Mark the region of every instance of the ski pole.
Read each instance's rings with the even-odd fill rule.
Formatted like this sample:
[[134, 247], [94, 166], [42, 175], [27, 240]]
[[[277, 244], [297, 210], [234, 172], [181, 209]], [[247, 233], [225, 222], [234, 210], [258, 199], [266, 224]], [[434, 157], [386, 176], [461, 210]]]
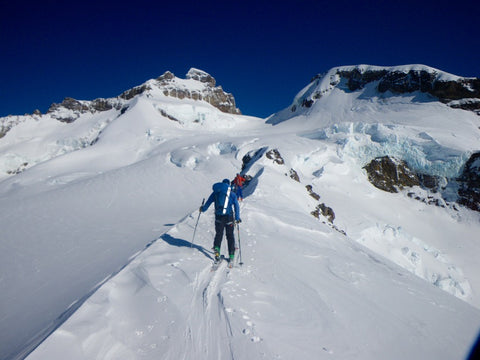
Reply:
[[[192, 236], [191, 248], [193, 247], [195, 235], [197, 227], [201, 213], [200, 209], [199, 212], [196, 223], [194, 230], [193, 237]], [[203, 198], [201, 206], [203, 207], [205, 200], [205, 198]]]
[[240, 237], [239, 224], [237, 223], [238, 240], [239, 244], [239, 265], [241, 266], [243, 265], [241, 251], [241, 244]]

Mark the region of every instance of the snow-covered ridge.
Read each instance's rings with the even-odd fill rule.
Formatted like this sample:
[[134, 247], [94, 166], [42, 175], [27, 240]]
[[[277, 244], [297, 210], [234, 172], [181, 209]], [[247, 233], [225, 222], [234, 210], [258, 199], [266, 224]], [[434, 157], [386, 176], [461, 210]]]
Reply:
[[[191, 68], [186, 75], [186, 79], [179, 78], [169, 71], [167, 71], [158, 78], [149, 80], [142, 84], [125, 91], [116, 97], [108, 98], [100, 98], [92, 100], [78, 100], [67, 96], [61, 103], [53, 103], [48, 109], [47, 114], [51, 117], [63, 122], [70, 123], [76, 120], [83, 114], [88, 113], [93, 113], [114, 110], [125, 112], [127, 110], [129, 100], [137, 96], [145, 93], [149, 96], [152, 96], [152, 91], [159, 90], [163, 95], [181, 99], [185, 98], [207, 102], [217, 108], [222, 112], [234, 114], [241, 114], [241, 112], [236, 106], [235, 100], [233, 95], [224, 91], [221, 86], [216, 86], [216, 80], [209, 74], [202, 70]], [[37, 110], [34, 114], [30, 115], [26, 114], [25, 117], [11, 116], [0, 118], [0, 137], [2, 137], [14, 126], [23, 121], [30, 116], [41, 116], [42, 114]]]
[[[141, 97], [156, 110], [150, 117], [153, 123], [175, 123], [183, 127], [197, 127], [223, 128], [232, 126], [231, 114], [240, 114], [240, 110], [236, 107], [233, 95], [224, 92], [212, 76], [202, 70], [191, 68], [184, 79], [178, 78], [168, 71], [156, 79], [149, 80], [112, 98], [100, 98], [93, 100], [79, 100], [67, 97], [60, 103], [53, 103], [45, 115], [37, 111], [32, 115], [0, 117], [0, 179], [22, 172], [28, 168], [56, 157], [94, 145], [99, 139], [102, 133], [112, 122], [121, 118], [136, 107]], [[138, 123], [141, 136], [147, 132], [149, 140], [158, 138], [150, 125], [143, 130]], [[136, 122], [132, 117], [127, 116], [128, 121]]]
[[363, 90], [367, 84], [373, 83], [377, 95], [386, 94], [406, 94], [418, 91], [432, 96], [442, 102], [457, 108], [463, 108], [474, 111], [479, 112], [480, 106], [477, 101], [469, 101], [463, 106], [467, 99], [480, 99], [480, 79], [457, 76], [425, 65], [416, 64], [409, 65], [386, 67], [369, 65], [343, 66], [330, 69], [327, 73], [316, 75], [308, 85], [298, 93], [290, 107], [291, 113], [303, 108], [309, 108], [318, 100], [335, 88], [340, 88], [346, 91], [352, 91]]

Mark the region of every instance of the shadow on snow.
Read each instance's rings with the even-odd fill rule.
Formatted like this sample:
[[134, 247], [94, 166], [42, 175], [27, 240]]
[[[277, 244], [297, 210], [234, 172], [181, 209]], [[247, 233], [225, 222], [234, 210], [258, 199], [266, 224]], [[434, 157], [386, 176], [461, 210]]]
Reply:
[[261, 175], [263, 174], [264, 170], [263, 166], [251, 179], [248, 183], [243, 190], [243, 194], [244, 198], [245, 198], [253, 194], [255, 191], [258, 184], [258, 180]]
[[163, 234], [160, 238], [171, 246], [193, 248], [197, 250], [203, 254], [208, 258], [212, 260], [213, 260], [212, 253], [212, 252], [206, 249], [202, 246], [196, 244], [192, 244], [192, 243], [183, 239], [176, 238], [168, 234]]

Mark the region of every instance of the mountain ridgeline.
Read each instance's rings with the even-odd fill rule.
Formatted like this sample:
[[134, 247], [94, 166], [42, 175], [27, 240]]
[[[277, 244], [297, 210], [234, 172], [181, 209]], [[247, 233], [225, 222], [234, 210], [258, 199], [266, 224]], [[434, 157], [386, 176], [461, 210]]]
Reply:
[[[316, 107], [319, 120], [323, 117], [323, 108], [328, 107], [328, 95], [334, 91], [355, 94], [372, 102], [386, 102], [389, 98], [407, 96], [412, 97], [411, 103], [422, 102], [436, 102], [453, 109], [460, 109], [480, 115], [480, 79], [455, 76], [424, 65], [413, 65], [390, 67], [359, 65], [334, 68], [326, 73], [315, 76], [311, 81], [296, 97], [289, 107], [267, 118], [265, 122], [276, 125], [301, 115], [309, 116]], [[52, 104], [45, 115], [37, 111], [33, 115], [0, 117], [0, 138], [4, 137], [12, 128], [21, 123], [33, 119], [37, 121], [50, 119], [65, 123], [72, 123], [84, 115], [113, 111], [116, 117], [122, 116], [138, 97], [164, 96], [181, 100], [190, 100], [208, 103], [222, 112], [228, 114], [242, 114], [237, 107], [233, 95], [224, 91], [210, 74], [192, 67], [186, 75], [186, 79], [177, 78], [173, 73], [167, 71], [162, 75], [126, 91], [114, 98], [101, 98], [93, 100], [78, 100], [67, 97], [60, 103]], [[419, 187], [430, 194], [421, 196], [409, 190], [409, 196], [440, 206], [453, 206], [459, 204], [480, 212], [480, 172], [478, 164], [480, 152], [473, 150], [466, 157], [461, 168], [455, 176], [444, 176], [423, 171], [408, 163], [408, 159], [400, 153], [392, 154], [385, 152], [378, 156], [371, 157], [364, 165], [369, 181], [376, 187], [387, 192], [397, 192], [408, 188]], [[21, 157], [14, 165], [5, 165], [3, 171], [8, 177], [22, 172], [39, 162]], [[157, 108], [161, 115], [170, 120], [179, 122], [178, 115], [165, 108]], [[97, 141], [97, 136], [83, 142], [80, 147], [91, 146]], [[424, 97], [419, 101], [416, 94], [420, 94]], [[324, 126], [320, 120], [318, 128]], [[456, 193], [452, 198], [452, 187]]]
[[[82, 113], [107, 111], [113, 109], [120, 110], [123, 114], [128, 108], [128, 101], [139, 95], [149, 92], [156, 88], [160, 90], [164, 95], [180, 99], [190, 99], [204, 101], [212, 105], [224, 113], [241, 114], [240, 110], [236, 107], [233, 95], [224, 91], [221, 86], [216, 86], [216, 80], [206, 72], [193, 68], [189, 70], [186, 76], [187, 81], [178, 78], [172, 73], [168, 71], [156, 79], [135, 87], [124, 92], [115, 98], [105, 99], [101, 98], [90, 101], [81, 101], [67, 97], [59, 104], [53, 103], [46, 113], [60, 121], [67, 122], [74, 122]], [[62, 115], [61, 109], [71, 110], [72, 113], [66, 116]], [[188, 80], [196, 82], [196, 86], [189, 86]]]

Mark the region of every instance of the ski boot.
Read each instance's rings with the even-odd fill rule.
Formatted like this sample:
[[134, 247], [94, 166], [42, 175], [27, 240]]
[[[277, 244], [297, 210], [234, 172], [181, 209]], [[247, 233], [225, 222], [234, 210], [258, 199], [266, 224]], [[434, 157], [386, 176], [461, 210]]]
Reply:
[[215, 262], [219, 263], [217, 262], [219, 262], [221, 258], [220, 257], [220, 249], [219, 247], [215, 247], [214, 250]]
[[229, 256], [228, 263], [228, 268], [233, 268], [234, 262], [234, 254], [230, 254]]

